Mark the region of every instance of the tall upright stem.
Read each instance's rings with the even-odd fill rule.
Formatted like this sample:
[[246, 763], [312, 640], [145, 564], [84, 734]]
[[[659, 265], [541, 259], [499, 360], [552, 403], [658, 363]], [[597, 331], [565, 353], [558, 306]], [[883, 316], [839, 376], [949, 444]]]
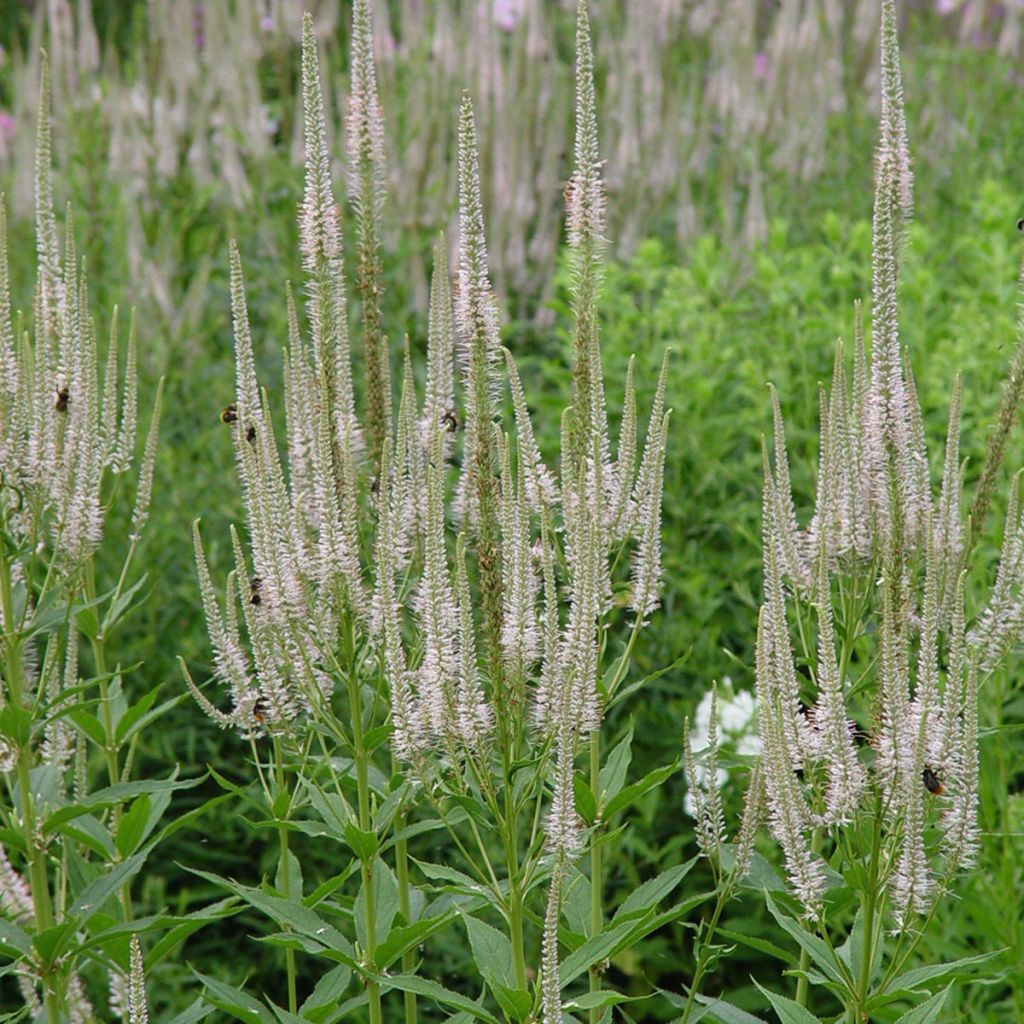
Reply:
[[[590, 920], [591, 936], [597, 936], [603, 928], [603, 880], [602, 851], [599, 840], [599, 835], [595, 834], [591, 842], [590, 852], [591, 866], [591, 895]], [[596, 802], [600, 797], [600, 732], [595, 730], [591, 738], [589, 748], [590, 772], [590, 787]], [[589, 969], [589, 987], [591, 992], [598, 991], [601, 986], [600, 971], [596, 965]], [[590, 1024], [597, 1024], [603, 1013], [598, 1007], [592, 1007], [589, 1014]]]
[[[37, 825], [30, 775], [32, 755], [31, 745], [27, 742], [19, 746], [16, 763], [16, 775], [21, 802], [21, 813], [24, 839], [29, 862], [29, 885], [37, 934], [53, 927], [54, 919], [44, 852], [37, 841]], [[0, 554], [0, 611], [2, 615], [4, 662], [7, 691], [3, 696], [19, 709], [24, 707], [25, 685], [20, 642], [16, 639], [17, 625], [15, 619], [10, 564], [5, 555]], [[44, 1002], [48, 1024], [60, 1024], [62, 995], [59, 986], [54, 986], [54, 974], [49, 969], [43, 976]]]
[[[279, 821], [278, 828], [280, 873], [283, 881], [283, 895], [286, 900], [291, 899], [291, 872], [289, 852], [289, 832], [285, 821]], [[297, 1014], [297, 973], [295, 951], [289, 948], [286, 952], [286, 967], [289, 1010], [290, 1014]], [[273, 750], [276, 787], [278, 793], [286, 791], [286, 781], [284, 761], [279, 737], [275, 735], [273, 739]], [[291, 931], [290, 927], [286, 926], [284, 931]]]
[[[397, 876], [400, 912], [407, 923], [411, 923], [411, 908], [407, 841], [399, 838], [395, 845], [396, 874]], [[417, 1007], [415, 994], [407, 991], [403, 995], [405, 1024], [417, 1024]], [[408, 950], [402, 956], [403, 973], [409, 974], [415, 970], [416, 960], [415, 950]], [[404, 814], [397, 819], [396, 827], [399, 832], [405, 827], [406, 819]]]
[[[355, 764], [358, 801], [359, 827], [362, 832], [371, 832], [373, 828], [370, 806], [370, 792], [368, 778], [368, 759], [365, 747], [360, 685], [353, 662], [348, 675], [348, 686], [351, 706], [352, 724], [353, 754]], [[373, 869], [371, 861], [361, 857], [361, 876], [364, 899], [366, 947], [365, 954], [369, 967], [375, 971], [376, 936], [375, 901], [373, 887]], [[382, 1009], [380, 987], [376, 981], [368, 980], [367, 985], [371, 1024], [382, 1024]]]

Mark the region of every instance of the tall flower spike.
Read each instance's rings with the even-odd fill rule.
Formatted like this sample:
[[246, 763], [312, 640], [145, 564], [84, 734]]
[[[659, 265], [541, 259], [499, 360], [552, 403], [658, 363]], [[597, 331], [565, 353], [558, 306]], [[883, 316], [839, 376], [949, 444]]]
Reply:
[[132, 532], [129, 538], [136, 543], [140, 540], [143, 529], [148, 519], [151, 500], [157, 452], [163, 388], [163, 377], [158, 384], [140, 470], [135, 504], [132, 515]]
[[576, 49], [576, 124], [573, 173], [566, 189], [567, 220], [573, 281], [572, 302], [575, 321], [574, 354], [574, 381], [575, 457], [579, 460], [590, 459], [595, 445], [597, 450], [594, 472], [604, 473], [610, 461], [599, 342], [597, 306], [604, 246], [605, 197], [598, 142], [591, 37], [586, 0], [579, 0], [577, 11]]
[[530, 516], [526, 498], [527, 480], [524, 453], [518, 452], [516, 475], [512, 472], [510, 446], [506, 444], [502, 467], [502, 562], [505, 575], [502, 644], [509, 678], [520, 694], [525, 688], [525, 679], [539, 653], [540, 639], [537, 627], [536, 604], [538, 581], [534, 570], [530, 539]]
[[445, 740], [452, 739], [456, 730], [455, 692], [457, 683], [456, 643], [459, 616], [448, 570], [445, 545], [444, 475], [440, 424], [434, 423], [426, 475], [426, 496], [424, 534], [424, 567], [417, 598], [418, 612], [423, 638], [423, 654], [419, 672], [418, 690], [421, 702], [421, 714], [434, 737]]
[[623, 408], [614, 476], [615, 490], [609, 514], [609, 531], [612, 541], [622, 541], [629, 535], [634, 510], [631, 501], [637, 453], [637, 409], [634, 382], [634, 371], [635, 357], [631, 356], [628, 364], [624, 389]]
[[[316, 42], [311, 15], [307, 13], [303, 19], [302, 84], [304, 135], [306, 153], [304, 194], [299, 215], [300, 248], [306, 273], [315, 368], [326, 402], [327, 430], [337, 440], [331, 444], [331, 480], [340, 488], [343, 472], [340, 464], [360, 448], [362, 441], [355, 419], [346, 300], [340, 211], [335, 201], [332, 183]], [[349, 446], [349, 451], [339, 451], [339, 445]]]
[[16, 353], [16, 343], [11, 306], [9, 269], [7, 246], [6, 199], [0, 194], [0, 455], [4, 463], [8, 464], [9, 450], [14, 444], [15, 430], [12, 422], [20, 383], [20, 370]]
[[774, 517], [783, 568], [793, 585], [799, 589], [804, 589], [808, 581], [808, 575], [800, 544], [800, 539], [793, 499], [784, 424], [776, 388], [769, 384], [773, 415], [774, 473], [774, 494], [776, 507]]
[[[970, 513], [972, 537], [978, 537], [983, 531], [1000, 469], [1004, 460], [1006, 447], [1010, 433], [1017, 423], [1019, 409], [1024, 392], [1024, 301], [1018, 298], [1018, 336], [1017, 343], [1003, 387], [996, 425], [989, 437], [985, 460], [979, 479]], [[1024, 295], [1024, 260], [1022, 260], [1018, 288], [1018, 296]]]
[[911, 401], [904, 375], [899, 329], [898, 291], [900, 256], [903, 243], [903, 222], [909, 206], [909, 168], [893, 0], [882, 0], [882, 106], [879, 143], [876, 154], [876, 175], [872, 232], [872, 341], [869, 410], [869, 442], [876, 504], [879, 510], [883, 541], [892, 556], [900, 556], [910, 538], [899, 535], [914, 527], [914, 475]]
[[859, 763], [846, 712], [843, 695], [843, 682], [836, 659], [832, 609], [832, 598], [825, 539], [823, 536], [818, 547], [816, 595], [819, 629], [818, 642], [818, 682], [820, 694], [812, 716], [826, 764], [828, 781], [825, 802], [825, 822], [842, 823], [851, 820], [858, 803], [865, 781], [864, 769]]
[[382, 327], [383, 270], [381, 260], [380, 215], [384, 197], [385, 160], [383, 120], [379, 103], [373, 55], [372, 13], [369, 0], [354, 0], [351, 45], [351, 79], [347, 140], [352, 179], [350, 189], [358, 227], [356, 285], [362, 304], [364, 353], [367, 376], [367, 423], [371, 453], [374, 463], [379, 463], [384, 438], [390, 433], [391, 399], [389, 348]]
[[444, 423], [451, 433], [458, 425], [456, 410], [453, 373], [454, 347], [454, 326], [446, 247], [443, 238], [434, 245], [427, 344], [427, 373], [422, 430], [424, 447], [429, 447], [432, 425], [436, 422]]
[[553, 509], [558, 500], [558, 489], [553, 475], [543, 461], [535, 437], [529, 410], [521, 380], [511, 352], [505, 347], [504, 352], [516, 422], [519, 460], [525, 465], [525, 487], [530, 509], [538, 515], [543, 515]]
[[953, 799], [953, 805], [945, 817], [943, 842], [948, 868], [952, 872], [968, 869], [976, 863], [979, 850], [978, 805], [979, 800], [978, 737], [978, 679], [977, 666], [972, 662], [967, 669], [966, 689], [964, 705], [960, 755], [957, 761], [954, 782], [956, 788]]
[[463, 478], [460, 485], [466, 518], [473, 531], [474, 545], [480, 570], [480, 585], [489, 658], [493, 676], [500, 677], [500, 641], [502, 630], [502, 582], [499, 545], [497, 467], [494, 454], [495, 383], [494, 364], [500, 353], [499, 329], [495, 299], [490, 289], [473, 109], [468, 95], [464, 95], [460, 112], [458, 140], [460, 245], [459, 268], [459, 288], [456, 316], [465, 365], [467, 415]]
[[882, 132], [881, 145], [887, 158], [893, 162], [896, 191], [899, 212], [903, 220], [909, 220], [913, 209], [913, 179], [905, 119], [904, 96], [901, 73], [895, 0], [882, 0], [881, 35], [881, 112]]
[[493, 713], [484, 696], [481, 685], [476, 646], [471, 594], [466, 564], [466, 546], [464, 536], [460, 535], [456, 550], [456, 590], [459, 626], [458, 633], [458, 655], [457, 714], [458, 730], [463, 742], [471, 749], [478, 749], [493, 727]]
[[561, 912], [566, 857], [560, 853], [555, 855], [555, 861], [550, 880], [544, 923], [542, 942], [541, 988], [543, 1015], [543, 1024], [562, 1024], [563, 1019], [561, 997], [560, 969], [558, 951], [558, 925]]
[[633, 562], [631, 607], [640, 622], [644, 622], [658, 606], [662, 571], [661, 545], [662, 503], [664, 471], [670, 411], [666, 411], [658, 424], [652, 423], [650, 429], [655, 432], [656, 442], [653, 470], [649, 478], [649, 487], [643, 495], [637, 511], [639, 543]]
[[771, 649], [775, 641], [769, 634], [766, 608], [762, 608], [759, 619], [756, 652], [757, 671], [756, 676], [758, 720], [762, 741], [766, 804], [770, 830], [782, 849], [785, 858], [787, 874], [795, 894], [811, 917], [816, 917], [820, 909], [825, 881], [823, 864], [810, 848], [806, 834], [811, 821], [810, 812], [795, 776], [786, 731], [787, 713], [773, 677]]
[[377, 543], [376, 549], [377, 589], [375, 600], [380, 626], [380, 637], [384, 668], [389, 690], [395, 755], [410, 762], [422, 745], [423, 736], [410, 689], [407, 662], [401, 636], [401, 612], [395, 592], [396, 572], [394, 557], [397, 527], [392, 495], [389, 445], [385, 444], [382, 455], [378, 502]]
[[138, 400], [136, 312], [132, 308], [129, 325], [129, 331], [121, 409], [116, 447], [112, 463], [112, 469], [115, 474], [125, 472], [131, 467], [134, 457], [136, 441]]
[[39, 296], [45, 345], [53, 344], [60, 335], [60, 319], [63, 313], [63, 288], [57, 226], [54, 212], [51, 167], [52, 162], [50, 81], [48, 56], [45, 51], [41, 55], [35, 169], [36, 246], [39, 271]]
[[128, 1024], [148, 1024], [149, 1017], [145, 986], [144, 963], [139, 939], [137, 935], [132, 935], [130, 949], [130, 967], [128, 983]]

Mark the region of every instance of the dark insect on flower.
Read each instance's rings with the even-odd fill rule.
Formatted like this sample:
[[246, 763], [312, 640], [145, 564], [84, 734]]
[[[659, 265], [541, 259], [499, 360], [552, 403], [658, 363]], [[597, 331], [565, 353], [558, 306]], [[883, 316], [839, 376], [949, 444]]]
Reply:
[[261, 605], [262, 601], [261, 590], [262, 578], [257, 575], [252, 577], [250, 584], [250, 603], [255, 606]]
[[65, 384], [57, 388], [54, 407], [57, 412], [62, 413], [67, 412], [70, 400], [68, 387]]
[[265, 696], [260, 696], [257, 700], [253, 708], [253, 716], [258, 723], [263, 724], [266, 720], [270, 708]]
[[457, 431], [461, 425], [461, 421], [457, 411], [453, 407], [446, 410], [441, 419], [441, 423], [449, 433], [453, 433]]
[[379, 477], [375, 476], [372, 480], [370, 486], [371, 495], [376, 496], [379, 494], [380, 486], [380, 481]]
[[254, 444], [256, 437], [256, 429], [254, 425], [250, 425], [247, 430], [246, 435], [247, 440], [250, 444]]
[[236, 422], [238, 418], [237, 407], [235, 403], [231, 403], [222, 410], [220, 417], [222, 422], [226, 424], [232, 424]]
[[1017, 230], [1022, 233], [1024, 233], [1024, 218], [1019, 218], [1016, 224]]
[[931, 768], [926, 766], [923, 770], [922, 775], [922, 780], [925, 787], [932, 795], [939, 796], [944, 792], [944, 788], [937, 774]]

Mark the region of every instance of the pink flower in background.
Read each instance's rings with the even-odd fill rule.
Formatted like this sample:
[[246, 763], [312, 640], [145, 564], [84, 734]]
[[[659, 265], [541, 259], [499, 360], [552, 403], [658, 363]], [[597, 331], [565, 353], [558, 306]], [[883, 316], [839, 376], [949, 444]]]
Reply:
[[5, 110], [0, 110], [0, 157], [6, 158], [10, 151], [10, 147], [15, 137], [16, 125], [15, 119], [9, 111]]
[[769, 72], [769, 60], [767, 55], [764, 51], [760, 51], [755, 54], [753, 65], [753, 71], [755, 79], [759, 81], [763, 81], [767, 79]]
[[504, 31], [509, 32], [513, 31], [524, 13], [524, 0], [493, 0], [493, 18], [496, 25]]

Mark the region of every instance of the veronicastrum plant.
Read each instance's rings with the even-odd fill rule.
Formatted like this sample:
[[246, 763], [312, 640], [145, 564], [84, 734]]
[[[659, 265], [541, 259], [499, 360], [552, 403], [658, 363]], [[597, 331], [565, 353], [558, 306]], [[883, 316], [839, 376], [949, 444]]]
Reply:
[[[5, 794], [0, 806], [0, 952], [19, 985], [27, 1018], [57, 1023], [95, 1020], [92, 999], [108, 1000], [116, 1017], [139, 1024], [147, 1020], [141, 933], [159, 925], [152, 919], [133, 920], [131, 882], [163, 834], [156, 829], [179, 781], [129, 781], [141, 731], [173, 702], [157, 704], [158, 690], [131, 701], [112, 644], [120, 622], [139, 601], [144, 578], [134, 571], [133, 560], [150, 507], [160, 407], [158, 388], [141, 464], [135, 474], [137, 405], [135, 327], [129, 329], [126, 359], [118, 353], [123, 329], [114, 310], [104, 358], [100, 359], [84, 267], [79, 264], [69, 210], [63, 248], [53, 207], [49, 85], [44, 54], [36, 142], [36, 276], [32, 315], [12, 314], [5, 217], [0, 206], [0, 488], [0, 765]], [[123, 541], [108, 521], [127, 496], [133, 503]], [[102, 566], [111, 562], [121, 566], [107, 583]]]
[[[587, 991], [571, 1002], [597, 1022], [620, 997], [601, 988], [602, 963], [681, 912], [656, 910], [686, 871], [679, 867], [605, 919], [601, 852], [614, 816], [676, 768], [671, 765], [626, 788], [629, 739], [602, 757], [599, 733], [603, 712], [626, 693], [634, 645], [659, 600], [662, 481], [668, 420], [662, 373], [642, 450], [631, 378], [614, 460], [603, 389], [598, 322], [605, 201], [597, 139], [590, 35], [585, 3], [578, 8], [575, 170], [565, 192], [573, 275], [573, 405], [563, 413], [560, 473], [543, 463], [513, 356], [500, 343], [498, 304], [490, 286], [473, 109], [468, 95], [462, 100], [458, 130], [459, 222], [457, 290], [453, 302], [443, 244], [435, 250], [423, 400], [419, 397], [408, 341], [397, 403], [392, 402], [387, 341], [381, 324], [384, 131], [376, 88], [369, 3], [354, 4], [347, 138], [350, 196], [357, 226], [356, 287], [360, 297], [365, 416], [356, 413], [340, 215], [332, 186], [313, 22], [304, 25], [302, 67], [307, 172], [299, 220], [307, 317], [288, 296], [289, 339], [284, 361], [286, 461], [279, 456], [270, 407], [258, 384], [239, 254], [231, 255], [238, 395], [222, 416], [232, 429], [247, 518], [248, 545], [233, 531], [235, 565], [221, 606], [196, 527], [196, 561], [218, 679], [230, 692], [230, 707], [222, 711], [184, 671], [195, 698], [213, 720], [250, 740], [255, 784], [242, 792], [279, 835], [276, 879], [252, 887], [216, 878], [235, 898], [266, 913], [282, 930], [270, 939], [285, 949], [288, 1014], [337, 1020], [365, 1005], [370, 1020], [417, 1019], [417, 996], [485, 1021], [562, 1021], [562, 989], [588, 973]], [[452, 991], [417, 969], [418, 950], [432, 934], [457, 925], [464, 930], [480, 976], [468, 991]], [[304, 883], [294, 835], [332, 839], [331, 852], [348, 849], [335, 878], [312, 890]], [[269, 1013], [248, 994], [208, 977], [207, 999], [234, 1013]], [[329, 968], [301, 1002], [298, 952], [321, 959]], [[410, 847], [425, 832], [440, 834], [447, 855], [414, 859]]]
[[[795, 515], [782, 417], [773, 391], [774, 461], [764, 457], [764, 601], [759, 615], [755, 676], [762, 755], [753, 772], [743, 821], [735, 844], [726, 844], [724, 813], [717, 789], [702, 787], [687, 736], [687, 772], [698, 811], [698, 841], [720, 875], [720, 896], [700, 948], [697, 973], [683, 1020], [692, 1019], [697, 986], [723, 950], [712, 941], [722, 907], [740, 883], [766, 885], [764, 872], [750, 874], [757, 828], [763, 817], [782, 852], [789, 885], [764, 892], [770, 912], [801, 949], [794, 998], [763, 990], [781, 1021], [817, 1021], [808, 1008], [812, 984], [832, 994], [815, 1000], [833, 1020], [837, 1004], [848, 1024], [864, 1024], [900, 1001], [913, 1004], [906, 1021], [938, 1020], [952, 980], [996, 955], [991, 953], [952, 963], [911, 967], [911, 957], [958, 874], [974, 865], [978, 850], [978, 686], [1021, 635], [1022, 523], [1017, 482], [1011, 494], [999, 567], [988, 603], [970, 617], [966, 582], [978, 574], [971, 561], [974, 538], [983, 527], [1020, 399], [1024, 348], [1018, 348], [969, 516], [964, 519], [959, 439], [962, 397], [959, 379], [954, 383], [940, 491], [932, 494], [929, 455], [911, 369], [899, 335], [898, 285], [912, 190], [893, 0], [882, 3], [880, 139], [875, 158], [871, 361], [867, 360], [858, 309], [851, 380], [840, 344], [830, 394], [822, 388], [817, 496], [810, 524], [801, 530]], [[713, 710], [704, 775], [716, 777], [717, 729]]]

